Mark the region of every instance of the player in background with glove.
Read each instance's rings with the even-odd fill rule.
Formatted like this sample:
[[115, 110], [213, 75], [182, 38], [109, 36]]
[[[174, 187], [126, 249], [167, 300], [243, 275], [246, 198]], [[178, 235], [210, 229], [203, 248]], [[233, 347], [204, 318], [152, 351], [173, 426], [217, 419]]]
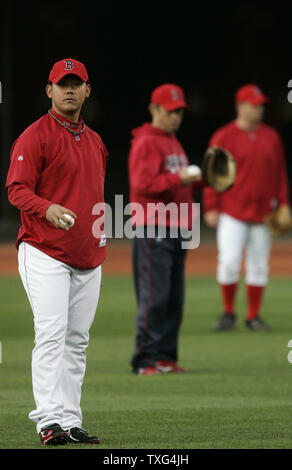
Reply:
[[204, 217], [206, 224], [211, 227], [217, 227], [217, 240], [218, 254], [217, 277], [221, 290], [224, 311], [215, 327], [216, 330], [228, 330], [233, 328], [236, 321], [235, 302], [244, 248], [246, 249], [245, 266], [245, 274], [247, 305], [246, 327], [252, 330], [269, 330], [268, 326], [259, 315], [264, 289], [268, 280], [268, 265], [272, 236], [271, 230], [264, 223], [268, 215], [278, 209], [285, 226], [289, 218], [290, 213], [287, 176], [284, 151], [280, 136], [276, 130], [262, 122], [264, 111], [264, 106], [269, 100], [256, 85], [250, 84], [240, 87], [235, 96], [237, 116], [235, 120], [225, 125], [215, 132], [210, 141], [210, 145], [223, 147], [233, 155], [236, 163], [236, 180], [234, 186], [225, 193], [220, 193], [209, 187], [204, 188], [203, 193]]

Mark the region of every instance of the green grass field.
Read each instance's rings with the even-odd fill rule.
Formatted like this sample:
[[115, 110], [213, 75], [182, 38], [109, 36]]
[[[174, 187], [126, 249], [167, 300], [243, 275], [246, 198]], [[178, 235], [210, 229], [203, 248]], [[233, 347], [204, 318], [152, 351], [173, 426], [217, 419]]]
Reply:
[[[237, 304], [239, 317], [237, 329], [233, 332], [216, 333], [211, 330], [221, 309], [219, 291], [214, 278], [187, 278], [185, 314], [180, 339], [180, 364], [188, 369], [188, 373], [145, 377], [130, 374], [129, 362], [133, 347], [135, 326], [135, 303], [131, 277], [104, 277], [98, 311], [92, 328], [87, 357], [87, 370], [83, 390], [82, 406], [84, 418], [83, 426], [90, 432], [98, 434], [102, 441], [99, 447], [103, 449], [245, 449], [292, 448], [292, 364], [288, 363], [288, 341], [292, 338], [291, 317], [292, 279], [271, 279], [264, 298], [263, 315], [273, 328], [272, 332], [251, 332], [244, 329], [245, 301], [243, 282], [240, 287]], [[33, 346], [33, 328], [32, 315], [21, 281], [17, 278], [0, 277], [1, 314], [0, 321], [0, 338], [2, 345], [2, 363], [0, 367], [0, 449], [27, 449], [40, 448], [40, 443], [33, 423], [26, 417], [34, 405], [31, 386], [30, 359]]]

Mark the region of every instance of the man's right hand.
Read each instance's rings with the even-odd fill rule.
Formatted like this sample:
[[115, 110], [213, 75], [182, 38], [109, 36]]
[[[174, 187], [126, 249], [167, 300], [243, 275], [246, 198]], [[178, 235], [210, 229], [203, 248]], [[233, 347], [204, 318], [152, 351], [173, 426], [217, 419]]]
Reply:
[[64, 220], [64, 222], [69, 222], [63, 216], [63, 214], [68, 214], [72, 216], [75, 220], [77, 216], [72, 211], [57, 204], [53, 204], [51, 205], [50, 205], [46, 212], [46, 219], [50, 222], [57, 228], [63, 230], [67, 231], [71, 228], [67, 225], [63, 225], [59, 220], [60, 219]]
[[217, 227], [219, 219], [219, 211], [215, 210], [210, 210], [212, 211], [209, 211], [204, 214], [204, 218], [206, 225], [207, 225], [212, 228], [213, 228]]
[[181, 179], [183, 187], [184, 186], [188, 186], [193, 183], [202, 179], [202, 175], [200, 174], [195, 175], [189, 174], [188, 169], [188, 167], [183, 167], [179, 173], [178, 173]]

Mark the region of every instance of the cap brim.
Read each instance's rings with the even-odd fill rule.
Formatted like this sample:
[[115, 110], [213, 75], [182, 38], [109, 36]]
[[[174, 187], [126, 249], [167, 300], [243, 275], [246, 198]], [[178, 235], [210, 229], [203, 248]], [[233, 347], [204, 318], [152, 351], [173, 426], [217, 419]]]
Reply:
[[183, 100], [182, 102], [178, 102], [172, 103], [168, 105], [161, 105], [168, 111], [173, 111], [177, 109], [183, 108], [190, 109], [190, 108]]
[[254, 105], [261, 104], [265, 104], [270, 102], [270, 100], [267, 96], [263, 95], [256, 97], [247, 99], [243, 99], [236, 102], [239, 104], [245, 102], [247, 102]]
[[271, 100], [267, 97], [265, 96], [261, 96], [256, 98], [255, 98], [251, 100], [248, 101], [252, 104], [264, 104], [269, 102]]
[[57, 84], [62, 80], [65, 76], [72, 75], [77, 77], [84, 82], [85, 81], [84, 78], [77, 73], [72, 73], [72, 71], [67, 71], [69, 72], [65, 72], [59, 75], [52, 80], [51, 78], [50, 80], [51, 82]]

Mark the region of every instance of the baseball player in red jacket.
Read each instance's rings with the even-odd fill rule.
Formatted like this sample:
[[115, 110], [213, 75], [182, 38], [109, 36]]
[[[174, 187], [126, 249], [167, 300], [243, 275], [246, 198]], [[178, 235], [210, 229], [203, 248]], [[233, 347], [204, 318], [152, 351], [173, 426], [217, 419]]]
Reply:
[[52, 108], [42, 117], [27, 128], [13, 144], [11, 152], [11, 163], [6, 182], [10, 202], [21, 211], [21, 225], [16, 243], [18, 250], [19, 272], [34, 315], [35, 345], [32, 355], [32, 376], [33, 390], [36, 407], [28, 416], [35, 422], [42, 444], [82, 443], [99, 444], [99, 438], [89, 435], [82, 427], [82, 414], [80, 406], [81, 391], [86, 365], [86, 350], [89, 338], [89, 330], [94, 318], [99, 296], [101, 277], [101, 266], [106, 254], [103, 239], [94, 238], [92, 234], [93, 215], [91, 210], [95, 204], [104, 201], [104, 185], [107, 151], [99, 135], [86, 126], [80, 114], [83, 103], [91, 91], [87, 71], [83, 64], [73, 59], [66, 59], [55, 63], [50, 73], [46, 92], [52, 103]]
[[[188, 159], [175, 133], [181, 125], [186, 104], [183, 90], [174, 84], [165, 84], [158, 87], [153, 91], [149, 108], [153, 122], [144, 124], [132, 132], [133, 137], [129, 154], [130, 203], [139, 203], [144, 209], [142, 218], [136, 221], [144, 236], [133, 239], [133, 270], [138, 308], [137, 319], [137, 329], [135, 349], [131, 362], [134, 374], [149, 375], [165, 372], [183, 372], [185, 369], [177, 365], [178, 353], [178, 334], [183, 312], [184, 294], [184, 266], [186, 250], [182, 248], [180, 235], [176, 238], [171, 238], [171, 230], [175, 224], [178, 228], [181, 219], [166, 218], [164, 222], [154, 217], [151, 222], [157, 231], [154, 238], [147, 238], [147, 221], [149, 221], [149, 211], [152, 203], [165, 205], [172, 203], [178, 206], [182, 203], [186, 203], [189, 209], [193, 201], [193, 193], [203, 184], [201, 174], [188, 175]], [[159, 236], [160, 223], [165, 226], [165, 237]], [[190, 211], [187, 217], [186, 225], [192, 223]]]
[[215, 132], [210, 141], [210, 145], [217, 145], [230, 151], [235, 158], [237, 170], [236, 181], [232, 189], [224, 193], [219, 193], [208, 187], [204, 187], [203, 194], [205, 221], [211, 227], [217, 227], [218, 264], [217, 269], [217, 279], [221, 289], [224, 311], [215, 328], [219, 330], [227, 330], [233, 328], [236, 320], [235, 307], [235, 300], [244, 248], [246, 249], [245, 270], [247, 305], [246, 327], [252, 330], [266, 330], [270, 328], [259, 315], [264, 289], [268, 280], [268, 264], [271, 242], [271, 234], [263, 222], [265, 216], [272, 210], [281, 206], [289, 206], [288, 187], [284, 150], [280, 136], [276, 130], [262, 122], [265, 104], [269, 100], [256, 85], [248, 84], [241, 87], [237, 92], [235, 97], [237, 116], [235, 120], [227, 124]]

